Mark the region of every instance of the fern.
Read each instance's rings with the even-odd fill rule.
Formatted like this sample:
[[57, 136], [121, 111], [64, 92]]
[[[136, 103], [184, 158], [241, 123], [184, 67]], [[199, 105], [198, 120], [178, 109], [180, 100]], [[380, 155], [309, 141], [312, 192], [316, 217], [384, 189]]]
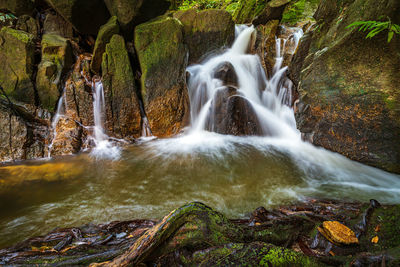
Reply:
[[360, 28], [357, 30], [365, 32], [369, 31], [365, 38], [368, 39], [372, 38], [381, 32], [385, 30], [388, 30], [388, 37], [387, 42], [389, 43], [392, 39], [395, 33], [400, 35], [400, 26], [396, 24], [392, 23], [390, 19], [387, 20], [389, 21], [357, 21], [352, 23], [345, 28], [350, 29]]

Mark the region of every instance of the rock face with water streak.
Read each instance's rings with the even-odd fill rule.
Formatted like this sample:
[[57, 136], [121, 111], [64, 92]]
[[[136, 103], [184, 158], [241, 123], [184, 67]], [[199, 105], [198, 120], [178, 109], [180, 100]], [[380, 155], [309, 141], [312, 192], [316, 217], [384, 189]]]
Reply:
[[103, 55], [102, 69], [106, 108], [106, 127], [110, 134], [114, 135], [119, 138], [123, 138], [132, 139], [140, 136], [140, 123], [141, 119], [139, 102], [132, 69], [123, 37], [119, 35], [113, 35], [109, 44], [106, 45], [106, 51]]
[[66, 39], [58, 35], [50, 34], [43, 35], [41, 44], [42, 48], [42, 60], [38, 67], [36, 82], [36, 86], [40, 102], [42, 106], [50, 111], [54, 111], [63, 88], [63, 77], [71, 68], [73, 61], [72, 49], [69, 40]]
[[299, 110], [296, 115], [298, 126], [308, 140], [315, 144], [340, 153], [354, 160], [390, 171], [400, 173], [400, 92], [399, 88], [400, 72], [399, 36], [395, 36], [391, 42], [387, 43], [387, 30], [370, 39], [365, 39], [365, 33], [346, 29], [346, 26], [356, 21], [378, 20], [379, 16], [390, 17], [393, 23], [400, 24], [400, 2], [387, 0], [375, 1], [368, 1], [356, 0], [341, 2], [326, 0], [321, 3], [315, 17], [318, 23], [316, 28], [300, 48], [301, 52], [295, 62], [301, 65], [301, 70], [293, 75], [297, 80], [300, 97]]
[[32, 81], [34, 69], [34, 41], [33, 43], [34, 36], [28, 33], [6, 27], [0, 29], [0, 60], [1, 64], [0, 79], [0, 84], [4, 89], [4, 93], [9, 97], [18, 101], [33, 104], [35, 103], [35, 94], [34, 85]]
[[189, 50], [189, 64], [195, 63], [199, 63], [200, 59], [208, 55], [211, 51], [219, 50], [224, 47], [229, 47], [232, 43], [234, 39], [234, 23], [230, 14], [223, 10], [206, 10], [198, 12], [195, 9], [182, 12], [178, 12], [174, 14], [174, 17], [180, 20], [184, 26], [184, 38]]
[[169, 136], [178, 133], [188, 122], [189, 109], [188, 108], [189, 103], [187, 91], [185, 84], [185, 68], [187, 64], [187, 48], [184, 42], [183, 27], [181, 23], [176, 19], [168, 17], [162, 17], [158, 19], [144, 24], [138, 25], [135, 30], [135, 45], [142, 73], [141, 82], [141, 92], [146, 113], [149, 120], [151, 129], [156, 136]]

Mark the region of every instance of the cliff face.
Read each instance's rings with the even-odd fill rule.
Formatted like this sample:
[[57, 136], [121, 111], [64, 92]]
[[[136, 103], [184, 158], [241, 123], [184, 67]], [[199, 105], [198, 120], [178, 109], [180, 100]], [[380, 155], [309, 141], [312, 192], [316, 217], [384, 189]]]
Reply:
[[296, 116], [298, 127], [306, 139], [317, 145], [342, 154], [351, 159], [392, 172], [400, 173], [400, 88], [399, 84], [400, 76], [400, 38], [396, 35], [389, 44], [386, 29], [371, 39], [365, 39], [366, 32], [359, 32], [358, 29], [348, 30], [346, 26], [356, 21], [383, 20], [391, 19], [393, 23], [400, 24], [400, 2], [393, 0], [348, 0], [344, 1], [328, 0], [323, 0], [314, 16], [317, 22], [313, 30], [304, 37], [291, 66], [291, 76], [298, 88], [300, 99]]

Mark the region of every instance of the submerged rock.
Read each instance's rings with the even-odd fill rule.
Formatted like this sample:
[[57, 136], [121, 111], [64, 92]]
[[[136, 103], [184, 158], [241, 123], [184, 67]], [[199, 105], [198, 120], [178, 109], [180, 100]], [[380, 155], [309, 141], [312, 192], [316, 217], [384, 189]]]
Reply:
[[66, 20], [72, 24], [77, 31], [83, 34], [89, 34], [96, 35], [100, 27], [105, 24], [110, 16], [106, 6], [102, 0], [92, 0], [88, 1], [74, 0], [45, 0], [50, 5]]
[[174, 13], [174, 17], [181, 21], [184, 26], [184, 38], [189, 50], [189, 64], [198, 63], [203, 57], [208, 55], [210, 52], [221, 49], [221, 48], [230, 46], [234, 40], [234, 23], [230, 14], [223, 10], [206, 10], [198, 12], [194, 10], [183, 11]]
[[98, 74], [100, 72], [102, 61], [103, 53], [104, 53], [106, 49], [106, 45], [110, 42], [111, 39], [114, 34], [119, 34], [119, 30], [120, 32], [118, 21], [116, 16], [114, 16], [110, 18], [110, 19], [106, 24], [101, 27], [98, 34], [93, 52], [93, 57], [91, 63], [91, 70], [96, 73]]
[[3, 27], [0, 31], [0, 60], [1, 64], [0, 79], [0, 84], [4, 89], [4, 93], [9, 97], [17, 101], [26, 103], [35, 104], [35, 96], [34, 85], [32, 81], [34, 69], [34, 36], [28, 33], [7, 27]]
[[161, 18], [137, 26], [135, 30], [135, 46], [142, 73], [141, 80], [141, 92], [145, 109], [153, 134], [157, 136], [169, 136], [177, 133], [188, 123], [189, 111], [189, 102], [187, 89], [185, 85], [185, 69], [187, 65], [187, 48], [184, 43], [183, 28], [182, 24], [176, 19], [168, 17], [161, 17]]
[[141, 122], [140, 106], [132, 68], [130, 64], [129, 56], [125, 44], [124, 38], [119, 35], [113, 35], [110, 41], [106, 46], [106, 50], [103, 56], [102, 68], [104, 89], [106, 108], [106, 127], [110, 134], [118, 138], [123, 138], [132, 139], [140, 136]]
[[[300, 53], [296, 57], [292, 76], [296, 77], [300, 99], [299, 107], [296, 117], [298, 127], [305, 137], [314, 144], [339, 153], [353, 160], [384, 169], [388, 171], [400, 173], [400, 100], [399, 87], [400, 73], [398, 69], [400, 62], [399, 48], [400, 40], [396, 35], [391, 42], [387, 43], [387, 32], [383, 32], [371, 39], [365, 39], [366, 34], [355, 29], [350, 30], [345, 27], [356, 21], [378, 20], [381, 15], [390, 17], [393, 23], [400, 24], [400, 2], [386, 0], [378, 2], [370, 1], [353, 0], [344, 2], [330, 1], [323, 1], [319, 7], [315, 17], [318, 22], [316, 28], [299, 48]], [[366, 12], [360, 13], [360, 8]]]

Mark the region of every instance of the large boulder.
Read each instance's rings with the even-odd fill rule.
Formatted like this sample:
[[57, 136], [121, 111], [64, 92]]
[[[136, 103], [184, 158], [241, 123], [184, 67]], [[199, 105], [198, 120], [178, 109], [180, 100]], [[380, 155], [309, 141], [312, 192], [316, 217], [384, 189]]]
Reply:
[[119, 35], [114, 35], [106, 46], [106, 51], [103, 55], [102, 69], [106, 108], [106, 127], [109, 133], [119, 138], [132, 139], [140, 136], [141, 122], [141, 118], [139, 102], [132, 69], [128, 53], [125, 44], [124, 38]]
[[0, 0], [0, 9], [6, 9], [18, 16], [25, 15], [32, 15], [34, 11], [34, 1], [32, 0]]
[[1, 64], [0, 79], [0, 84], [4, 89], [4, 93], [9, 97], [17, 101], [33, 104], [35, 104], [35, 95], [34, 86], [32, 82], [34, 58], [34, 41], [33, 43], [34, 36], [28, 33], [7, 27], [3, 27], [0, 31], [0, 60]]
[[56, 108], [57, 101], [62, 91], [63, 83], [62, 85], [63, 77], [72, 66], [73, 60], [72, 49], [69, 41], [61, 36], [50, 34], [45, 34], [42, 38], [42, 60], [38, 67], [36, 82], [37, 90], [42, 107], [52, 111]]
[[106, 46], [110, 41], [112, 37], [114, 34], [118, 34], [120, 30], [116, 15], [110, 18], [110, 19], [106, 24], [101, 27], [97, 36], [93, 53], [93, 56], [91, 64], [91, 70], [95, 73], [99, 73], [101, 68], [103, 53], [105, 52]]
[[107, 6], [109, 11], [112, 16], [117, 16], [119, 22], [123, 31], [127, 36], [131, 36], [134, 26], [145, 22], [149, 20], [165, 13], [169, 8], [171, 4], [169, 0], [154, 0], [150, 1], [142, 0], [104, 0]]
[[318, 23], [315, 30], [299, 48], [300, 53], [293, 61], [302, 66], [291, 69], [301, 73], [293, 73], [300, 97], [299, 109], [296, 115], [298, 127], [305, 137], [313, 143], [344, 155], [354, 160], [390, 171], [400, 173], [400, 92], [399, 84], [400, 76], [399, 70], [400, 62], [400, 38], [396, 35], [391, 42], [387, 42], [388, 34], [385, 30], [370, 40], [365, 38], [366, 33], [360, 32], [356, 29], [350, 30], [344, 27], [356, 21], [376, 20], [380, 17], [390, 17], [393, 23], [400, 24], [400, 2], [388, 0], [354, 0], [342, 2], [331, 0], [324, 0], [320, 5], [315, 17]]
[[211, 104], [210, 112], [207, 121], [206, 126], [206, 130], [218, 133], [238, 136], [263, 135], [263, 131], [259, 123], [256, 113], [250, 103], [238, 93], [237, 89], [232, 87], [225, 87], [217, 91]]
[[105, 24], [110, 16], [106, 6], [102, 0], [92, 0], [88, 1], [76, 0], [46, 0], [48, 4], [52, 6], [63, 18], [72, 24], [77, 31], [83, 34], [89, 34], [96, 35], [100, 27]]
[[188, 46], [189, 50], [189, 64], [195, 63], [199, 63], [200, 60], [209, 53], [216, 50], [221, 49], [221, 47], [227, 47], [231, 45], [234, 40], [235, 34], [235, 30], [234, 23], [231, 16], [227, 11], [221, 10], [206, 10], [198, 12], [195, 10], [189, 10], [184, 12], [175, 12], [174, 17], [181, 21], [184, 26], [184, 32], [185, 42]]
[[68, 22], [61, 16], [53, 11], [49, 11], [45, 16], [45, 19], [43, 23], [43, 33], [46, 34], [54, 34], [59, 35], [65, 38], [72, 38], [73, 36], [73, 29], [72, 25]]
[[157, 136], [166, 136], [178, 133], [180, 129], [188, 123], [189, 111], [188, 107], [189, 103], [187, 92], [185, 85], [185, 69], [187, 65], [187, 49], [184, 43], [183, 28], [182, 24], [176, 19], [168, 17], [161, 17], [159, 19], [146, 23], [137, 26], [135, 30], [135, 45], [142, 73], [141, 82], [141, 91], [145, 109], [153, 133]]

